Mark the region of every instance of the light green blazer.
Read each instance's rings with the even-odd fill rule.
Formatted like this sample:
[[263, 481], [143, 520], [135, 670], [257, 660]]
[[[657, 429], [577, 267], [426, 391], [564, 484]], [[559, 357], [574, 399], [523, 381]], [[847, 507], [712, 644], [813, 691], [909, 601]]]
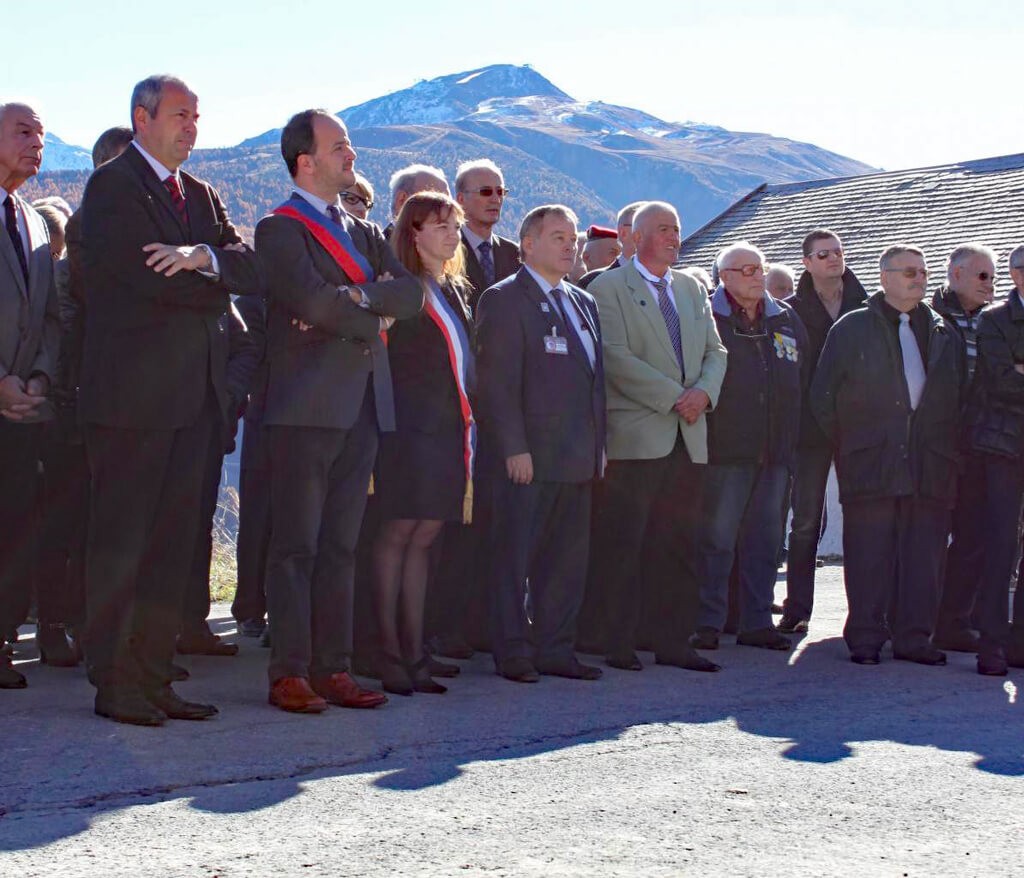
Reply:
[[622, 267], [605, 271], [592, 281], [587, 289], [597, 300], [600, 317], [608, 407], [607, 444], [609, 459], [654, 459], [667, 456], [675, 445], [677, 433], [681, 433], [691, 459], [698, 464], [708, 462], [706, 418], [703, 414], [690, 426], [672, 409], [686, 386], [704, 390], [715, 407], [726, 370], [727, 354], [719, 336], [707, 293], [693, 277], [672, 269], [672, 291], [680, 320], [685, 380], [684, 384], [664, 320], [653, 292], [631, 260]]

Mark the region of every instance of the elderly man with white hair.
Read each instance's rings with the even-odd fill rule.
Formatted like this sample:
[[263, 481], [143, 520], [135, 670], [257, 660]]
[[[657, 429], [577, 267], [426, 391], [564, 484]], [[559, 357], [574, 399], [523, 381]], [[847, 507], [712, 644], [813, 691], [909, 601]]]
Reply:
[[739, 629], [737, 644], [786, 651], [792, 643], [773, 628], [771, 614], [778, 556], [783, 537], [783, 522], [779, 513], [794, 462], [799, 431], [801, 400], [809, 374], [806, 330], [793, 309], [772, 297], [765, 289], [765, 257], [757, 247], [743, 241], [726, 248], [716, 260], [721, 281], [711, 301], [719, 335], [728, 353], [728, 366], [716, 408], [708, 417], [709, 466], [706, 473], [702, 525], [698, 542], [701, 571], [701, 606], [693, 645], [699, 649], [715, 649], [726, 621], [729, 580], [734, 561], [738, 561]]

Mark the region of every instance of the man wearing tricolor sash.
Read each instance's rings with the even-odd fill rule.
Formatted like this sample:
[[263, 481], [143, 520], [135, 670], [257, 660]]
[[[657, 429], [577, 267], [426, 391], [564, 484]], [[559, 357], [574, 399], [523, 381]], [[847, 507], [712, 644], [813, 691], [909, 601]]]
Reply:
[[387, 355], [381, 334], [393, 320], [413, 316], [423, 307], [424, 287], [396, 261], [376, 225], [346, 215], [338, 194], [353, 183], [355, 154], [344, 126], [324, 110], [308, 110], [294, 115], [282, 132], [281, 150], [296, 188], [291, 197], [256, 226], [256, 245], [267, 276], [269, 370], [264, 420], [271, 468], [271, 534], [266, 575], [267, 604], [271, 627], [270, 702], [284, 710], [320, 713], [329, 703], [358, 708], [376, 707], [386, 700], [382, 694], [361, 688], [348, 673], [351, 650], [354, 552], [380, 432], [394, 430], [394, 409]]

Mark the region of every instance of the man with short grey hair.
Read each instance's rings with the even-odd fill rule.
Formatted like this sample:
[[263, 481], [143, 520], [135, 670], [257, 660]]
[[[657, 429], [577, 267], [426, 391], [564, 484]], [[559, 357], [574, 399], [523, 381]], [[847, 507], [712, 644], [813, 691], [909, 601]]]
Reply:
[[[38, 449], [41, 437], [41, 422], [53, 416], [48, 400], [55, 372], [59, 340], [59, 317], [48, 231], [42, 217], [15, 191], [40, 170], [45, 130], [36, 110], [22, 103], [0, 104], [0, 203], [4, 207], [5, 231], [0, 237], [0, 442], [0, 465], [3, 471], [3, 489], [0, 493], [0, 641], [6, 638], [26, 617], [31, 597], [34, 504], [36, 489]], [[26, 678], [12, 667], [10, 657], [0, 651], [0, 689], [25, 688]]]
[[962, 341], [940, 316], [924, 302], [928, 271], [922, 250], [908, 245], [891, 245], [879, 260], [881, 291], [868, 298], [866, 307], [846, 313], [829, 331], [812, 384], [810, 402], [815, 416], [836, 450], [836, 469], [843, 512], [844, 575], [849, 609], [844, 635], [853, 663], [877, 666], [883, 644], [891, 636], [894, 658], [929, 665], [944, 665], [947, 657], [930, 643], [939, 597], [950, 511], [955, 496], [962, 388], [964, 384]]
[[[966, 452], [964, 456], [964, 469], [959, 479], [956, 504], [952, 518], [952, 538], [947, 557], [942, 595], [933, 637], [934, 644], [941, 649], [975, 652], [978, 645], [970, 620], [978, 585], [978, 571], [984, 564], [985, 540], [983, 518], [977, 511], [984, 502], [984, 482], [981, 470], [982, 462], [976, 455]], [[972, 242], [958, 246], [951, 252], [947, 264], [947, 283], [936, 290], [931, 305], [964, 342], [968, 382], [973, 377], [977, 356], [977, 340], [980, 318], [994, 298], [996, 253], [984, 244]]]
[[463, 209], [466, 221], [461, 230], [466, 273], [473, 287], [468, 302], [474, 313], [479, 298], [486, 289], [516, 272], [520, 264], [519, 248], [516, 243], [495, 233], [494, 229], [500, 221], [503, 205], [508, 193], [501, 170], [488, 158], [461, 163], [456, 172], [456, 199]]
[[794, 294], [795, 280], [795, 274], [789, 266], [781, 263], [774, 263], [767, 266], [765, 277], [765, 288], [772, 297], [778, 300], [785, 299]]
[[[413, 164], [399, 170], [393, 174], [390, 180], [391, 202], [391, 210], [392, 220], [397, 217], [406, 200], [413, 195], [422, 191], [432, 191], [449, 195], [450, 191], [444, 172], [438, 168], [422, 164]], [[388, 226], [388, 235], [389, 237], [391, 225]]]

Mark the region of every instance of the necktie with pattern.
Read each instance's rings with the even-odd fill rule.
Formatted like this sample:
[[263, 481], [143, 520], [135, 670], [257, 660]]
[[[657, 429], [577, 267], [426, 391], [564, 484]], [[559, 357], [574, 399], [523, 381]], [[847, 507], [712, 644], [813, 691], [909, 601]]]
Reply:
[[916, 410], [920, 401], [926, 380], [926, 373], [919, 346], [911, 327], [909, 314], [902, 312], [899, 316], [899, 338], [902, 354], [904, 374], [910, 399], [911, 409]]
[[340, 209], [334, 204], [327, 204], [327, 212], [331, 220], [340, 225], [342, 224], [342, 221]]
[[177, 176], [172, 174], [164, 180], [164, 184], [168, 191], [174, 208], [183, 226], [188, 229], [188, 213], [185, 201]]
[[682, 369], [683, 367], [680, 322], [677, 312], [668, 298], [668, 285], [664, 278], [649, 281], [657, 291], [658, 306], [662, 314], [677, 361]]
[[9, 194], [4, 201], [6, 229], [15, 250], [27, 287], [29, 278], [28, 267], [23, 243], [18, 224], [16, 208], [13, 197]]
[[483, 271], [485, 287], [489, 287], [493, 285], [495, 281], [495, 266], [491, 250], [493, 249], [490, 241], [482, 241], [478, 247], [480, 265]]

